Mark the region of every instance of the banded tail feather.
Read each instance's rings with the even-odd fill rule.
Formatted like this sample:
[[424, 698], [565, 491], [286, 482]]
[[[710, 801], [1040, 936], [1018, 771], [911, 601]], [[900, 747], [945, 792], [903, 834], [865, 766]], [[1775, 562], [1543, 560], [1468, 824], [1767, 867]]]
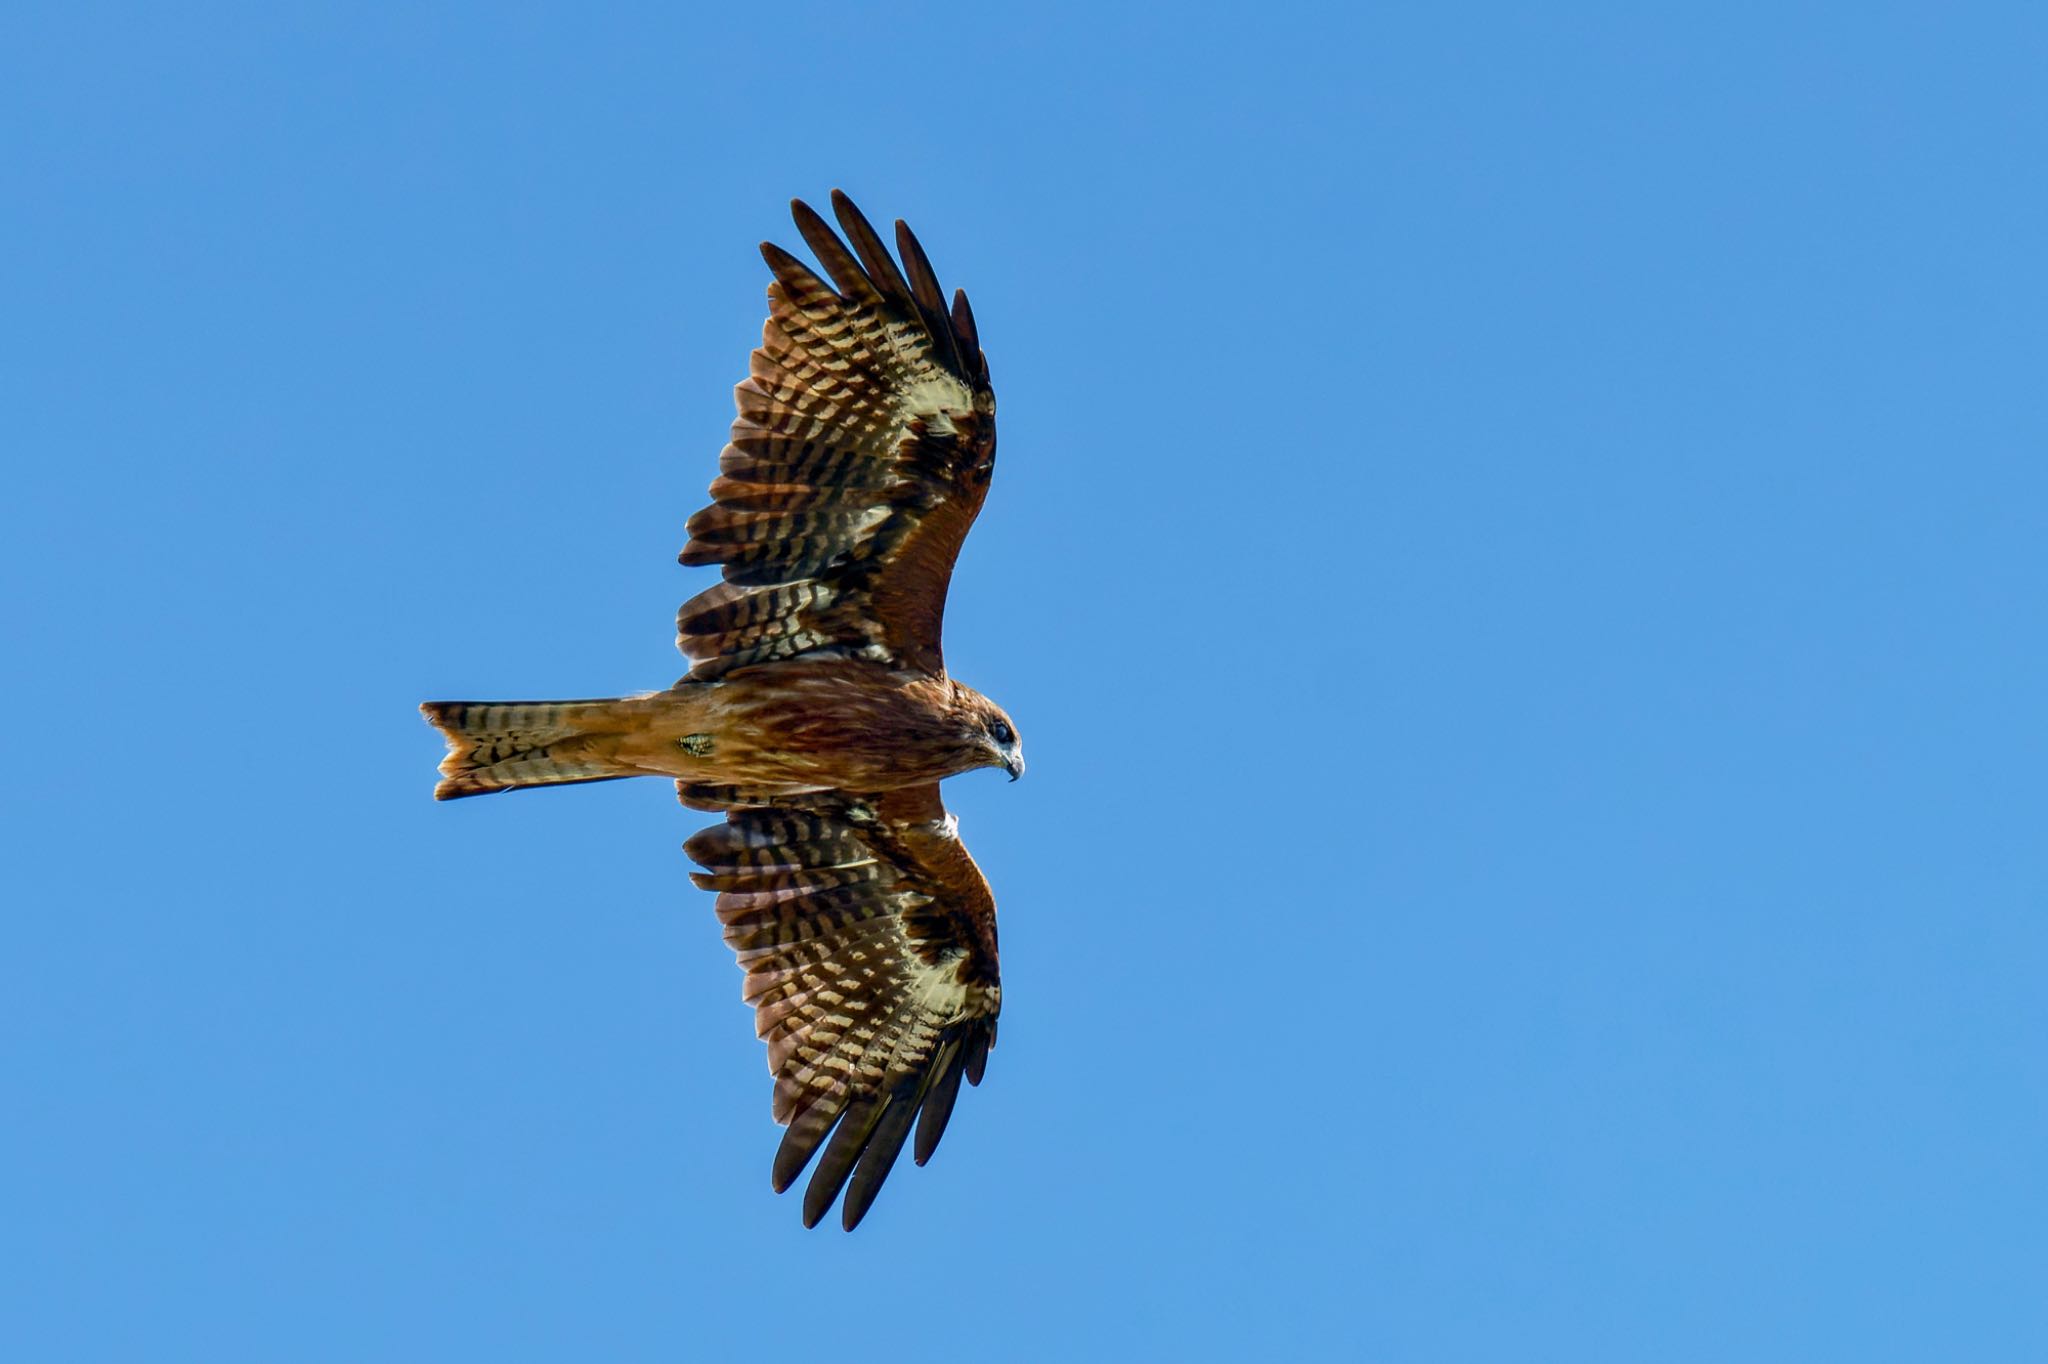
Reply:
[[597, 700], [521, 702], [425, 702], [421, 713], [442, 733], [450, 749], [439, 767], [442, 777], [435, 790], [436, 799], [447, 800], [521, 787], [601, 781], [639, 775], [643, 770], [619, 759], [620, 740], [633, 724], [630, 698]]

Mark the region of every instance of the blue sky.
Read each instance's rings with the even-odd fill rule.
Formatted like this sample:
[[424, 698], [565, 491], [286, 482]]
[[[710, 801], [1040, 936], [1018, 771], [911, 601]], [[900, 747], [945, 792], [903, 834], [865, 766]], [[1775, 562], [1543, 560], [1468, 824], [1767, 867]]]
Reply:
[[[4, 609], [13, 778], [0, 793], [11, 892], [0, 945], [0, 1310], [12, 1357], [37, 1360], [1365, 1358], [1394, 1361], [2036, 1360], [2048, 1354], [2048, 1148], [2044, 360], [2048, 19], [2021, 5], [1712, 4], [1191, 8], [288, 6], [16, 11], [0, 49], [0, 407], [11, 487]], [[800, 1229], [796, 1200], [769, 1194], [768, 1081], [732, 963], [678, 846], [701, 822], [652, 781], [436, 805], [421, 698], [603, 695], [669, 683], [673, 608], [712, 577], [675, 566], [764, 310], [759, 238], [797, 244], [784, 205], [838, 187], [917, 228], [946, 283], [971, 292], [1001, 397], [1002, 461], [952, 595], [948, 662], [1018, 718], [1031, 775], [970, 774], [946, 790], [1003, 906], [1002, 1041], [929, 1168], [900, 1170], [857, 1235]]]

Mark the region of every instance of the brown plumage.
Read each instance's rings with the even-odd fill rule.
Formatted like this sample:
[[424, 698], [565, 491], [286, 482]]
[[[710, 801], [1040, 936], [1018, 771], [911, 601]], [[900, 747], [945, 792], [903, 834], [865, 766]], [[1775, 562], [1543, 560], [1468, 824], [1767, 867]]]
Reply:
[[1000, 1005], [994, 900], [939, 798], [940, 779], [983, 765], [1023, 772], [1022, 744], [1005, 712], [945, 672], [940, 633], [953, 563], [987, 493], [996, 448], [994, 397], [965, 294], [946, 304], [923, 250], [901, 221], [895, 227], [900, 266], [849, 199], [832, 193], [843, 239], [800, 200], [792, 214], [829, 280], [769, 243], [770, 311], [706, 507], [690, 518], [683, 564], [721, 566], [724, 579], [681, 607], [676, 642], [693, 667], [669, 690], [610, 700], [422, 705], [449, 743], [435, 795], [443, 800], [521, 787], [654, 775], [673, 777], [685, 805], [727, 815], [686, 844], [741, 963], [775, 1080], [773, 1116], [787, 1127], [771, 1179], [780, 1192], [819, 1156], [804, 1201], [804, 1224], [814, 1225], [843, 1189], [842, 1224], [858, 1224], [915, 1125], [914, 1160], [924, 1164], [947, 1124], [961, 1079], [979, 1084]]

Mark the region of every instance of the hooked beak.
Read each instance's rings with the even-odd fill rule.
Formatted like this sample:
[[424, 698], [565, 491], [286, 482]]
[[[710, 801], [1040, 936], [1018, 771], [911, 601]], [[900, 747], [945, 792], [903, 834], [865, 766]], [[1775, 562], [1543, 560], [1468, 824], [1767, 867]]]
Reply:
[[1003, 755], [1002, 764], [1010, 775], [1010, 780], [1014, 782], [1022, 776], [1025, 770], [1025, 763], [1020, 751], [1017, 755]]

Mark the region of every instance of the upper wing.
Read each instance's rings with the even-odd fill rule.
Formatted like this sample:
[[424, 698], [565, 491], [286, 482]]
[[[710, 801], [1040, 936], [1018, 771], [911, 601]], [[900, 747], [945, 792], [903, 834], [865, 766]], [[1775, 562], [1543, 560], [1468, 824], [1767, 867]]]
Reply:
[[743, 806], [689, 840], [685, 851], [707, 870], [694, 883], [719, 892], [716, 909], [746, 974], [743, 996], [753, 1005], [775, 1078], [773, 1116], [789, 1126], [773, 1163], [772, 1186], [783, 1192], [824, 1146], [804, 1197], [803, 1223], [814, 1226], [852, 1175], [841, 1216], [847, 1230], [858, 1224], [881, 1187], [916, 1119], [915, 1162], [924, 1165], [944, 1132], [962, 1077], [977, 1085], [995, 1035], [1000, 1000], [994, 902], [989, 887], [959, 839], [935, 783], [867, 798], [828, 793], [797, 805]]
[[850, 200], [834, 190], [833, 207], [853, 251], [801, 200], [791, 205], [797, 225], [838, 289], [772, 243], [761, 249], [776, 278], [769, 288], [771, 310], [747, 380], [736, 388], [738, 414], [710, 491], [713, 503], [690, 518], [683, 564], [722, 564], [726, 581], [685, 603], [678, 617], [678, 647], [695, 663], [690, 678], [712, 678], [733, 668], [827, 647], [853, 651], [936, 675], [944, 670], [940, 637], [947, 586], [958, 551], [986, 495], [995, 452], [994, 399], [967, 297], [956, 290], [950, 313], [921, 246], [902, 222], [895, 224], [903, 271]]

